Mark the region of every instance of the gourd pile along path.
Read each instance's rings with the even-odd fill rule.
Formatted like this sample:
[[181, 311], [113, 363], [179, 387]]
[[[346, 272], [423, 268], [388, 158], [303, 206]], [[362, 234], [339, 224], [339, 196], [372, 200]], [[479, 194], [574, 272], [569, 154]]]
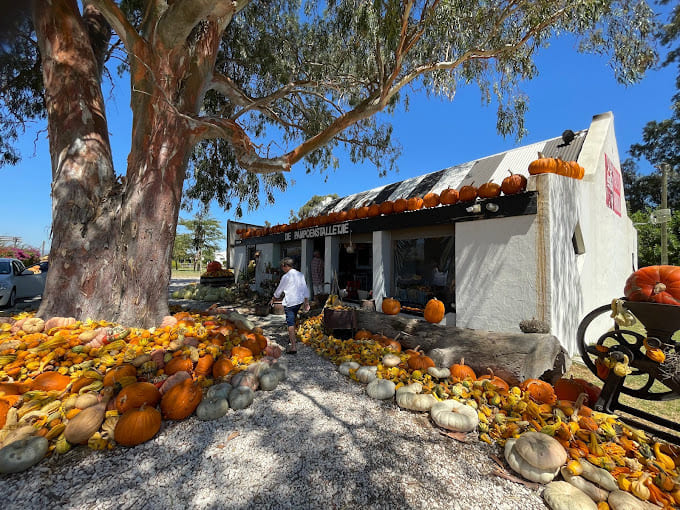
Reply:
[[[441, 435], [429, 420], [429, 415], [400, 410], [393, 401], [381, 403], [366, 396], [364, 386], [338, 374], [336, 366], [315, 354], [310, 348], [299, 342], [297, 356], [285, 356], [289, 371], [288, 379], [271, 392], [258, 391], [253, 405], [245, 410], [232, 411], [217, 421], [201, 422], [195, 417], [176, 423], [164, 422], [160, 433], [148, 442], [133, 448], [119, 447], [107, 452], [96, 452], [81, 446], [64, 455], [50, 457], [24, 473], [1, 476], [0, 485], [8, 497], [3, 507], [13, 509], [39, 508], [48, 505], [66, 509], [243, 508], [356, 508], [503, 509], [514, 510], [547, 508], [537, 492], [489, 473], [496, 467], [489, 455], [503, 456], [498, 448], [478, 441], [463, 444]], [[270, 339], [285, 347], [283, 316], [254, 318]]]

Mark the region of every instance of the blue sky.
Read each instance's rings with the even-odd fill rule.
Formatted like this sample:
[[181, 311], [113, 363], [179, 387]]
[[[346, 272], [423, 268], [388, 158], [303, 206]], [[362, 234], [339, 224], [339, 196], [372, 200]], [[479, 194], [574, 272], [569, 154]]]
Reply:
[[[558, 136], [566, 129], [577, 131], [588, 127], [593, 115], [609, 111], [613, 112], [620, 157], [625, 160], [630, 145], [641, 141], [642, 128], [649, 120], [662, 120], [670, 116], [670, 99], [675, 90], [675, 67], [650, 71], [641, 83], [626, 87], [616, 83], [612, 71], [602, 57], [578, 54], [569, 38], [557, 41], [541, 52], [537, 61], [539, 76], [523, 87], [529, 98], [529, 109], [526, 119], [527, 136], [518, 143], [513, 137], [503, 138], [496, 133], [495, 106], [482, 106], [477, 87], [461, 87], [452, 102], [428, 97], [423, 93], [413, 98], [408, 113], [401, 109], [394, 115], [385, 117], [393, 124], [395, 136], [402, 146], [402, 154], [398, 161], [399, 171], [382, 178], [371, 164], [354, 165], [339, 152], [339, 170], [307, 175], [301, 167], [294, 167], [289, 176], [292, 181], [286, 192], [276, 194], [275, 205], [262, 205], [257, 211], [246, 211], [241, 221], [258, 224], [287, 222], [291, 208], [296, 211], [312, 196], [334, 193], [342, 196], [423, 174], [534, 142]], [[21, 148], [24, 160], [15, 167], [0, 168], [4, 196], [0, 203], [0, 236], [20, 236], [26, 245], [48, 250], [51, 221], [50, 179], [51, 174], [49, 152], [44, 126], [33, 126], [22, 139]], [[124, 171], [129, 148], [131, 128], [128, 87], [123, 82], [108, 99], [107, 110], [116, 167], [119, 173]], [[213, 205], [211, 215], [223, 223], [235, 217]], [[652, 170], [644, 160], [640, 168], [645, 173]], [[180, 217], [189, 218], [192, 214], [181, 210]]]

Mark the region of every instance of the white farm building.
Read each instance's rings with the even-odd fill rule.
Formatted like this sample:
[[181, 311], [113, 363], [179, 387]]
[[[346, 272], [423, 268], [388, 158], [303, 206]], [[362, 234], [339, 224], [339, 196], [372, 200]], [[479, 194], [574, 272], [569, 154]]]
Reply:
[[[525, 193], [399, 213], [293, 228], [259, 229], [236, 240], [233, 266], [238, 275], [257, 250], [259, 258], [256, 275], [258, 284], [276, 269], [282, 256], [291, 256], [297, 260], [311, 287], [310, 264], [314, 250], [320, 251], [325, 263], [326, 292], [334, 277], [349, 299], [360, 300], [372, 296], [379, 311], [383, 297], [396, 297], [402, 302], [402, 312], [417, 314], [431, 296], [437, 296], [447, 304], [446, 323], [463, 328], [511, 332], [518, 331], [521, 320], [536, 318], [545, 322], [571, 356], [577, 352], [576, 335], [579, 323], [586, 313], [622, 295], [625, 280], [637, 266], [637, 233], [627, 215], [612, 113], [593, 116], [590, 126], [571, 137], [557, 137], [338, 199], [315, 211], [320, 215], [355, 209], [363, 205], [419, 196], [473, 183], [500, 182], [511, 172], [526, 175], [529, 184]], [[578, 180], [555, 174], [528, 175], [528, 167], [540, 151], [544, 156], [576, 161], [585, 168], [584, 179]]]

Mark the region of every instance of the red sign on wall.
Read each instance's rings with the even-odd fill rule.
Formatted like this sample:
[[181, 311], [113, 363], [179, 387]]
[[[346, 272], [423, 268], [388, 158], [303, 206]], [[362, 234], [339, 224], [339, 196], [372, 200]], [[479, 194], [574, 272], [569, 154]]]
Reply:
[[606, 204], [612, 210], [619, 216], [621, 216], [622, 189], [622, 181], [621, 174], [605, 153], [605, 181]]

